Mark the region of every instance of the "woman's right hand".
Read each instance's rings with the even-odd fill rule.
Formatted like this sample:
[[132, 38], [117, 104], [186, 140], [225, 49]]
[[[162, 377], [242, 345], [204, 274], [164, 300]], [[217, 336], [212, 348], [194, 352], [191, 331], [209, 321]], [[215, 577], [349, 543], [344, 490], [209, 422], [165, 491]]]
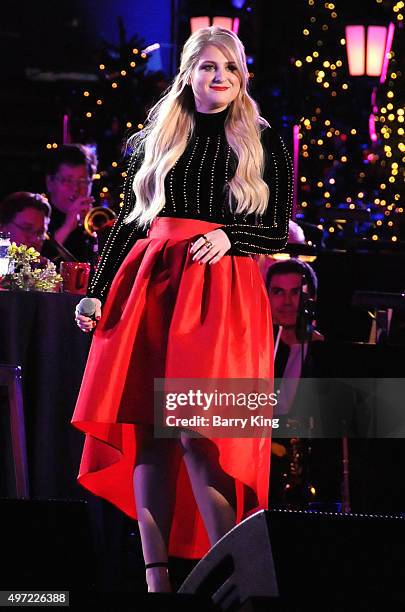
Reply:
[[76, 306], [75, 313], [75, 320], [78, 326], [83, 332], [87, 333], [94, 329], [97, 324], [97, 322], [101, 317], [101, 301], [96, 298], [88, 298], [92, 300], [95, 306], [95, 313], [94, 315], [95, 319], [79, 314], [78, 310], [78, 306]]

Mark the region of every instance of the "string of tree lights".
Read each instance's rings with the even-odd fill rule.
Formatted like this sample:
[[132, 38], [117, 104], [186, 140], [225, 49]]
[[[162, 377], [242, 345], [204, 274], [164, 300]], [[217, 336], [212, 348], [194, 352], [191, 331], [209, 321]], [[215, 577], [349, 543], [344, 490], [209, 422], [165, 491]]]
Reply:
[[[401, 35], [403, 38], [403, 21], [405, 9], [405, 4], [402, 0], [394, 3], [385, 3], [386, 8], [391, 9], [391, 21], [396, 24], [396, 35], [393, 48], [390, 54], [389, 68], [386, 81], [380, 90], [376, 106], [372, 109], [376, 127], [383, 150], [379, 162], [384, 172], [384, 176], [379, 185], [380, 195], [373, 200], [384, 212], [383, 218], [376, 220], [375, 231], [372, 238], [377, 241], [381, 235], [388, 235], [393, 242], [405, 238], [403, 234], [404, 216], [405, 150], [404, 136], [405, 132], [405, 72], [401, 68], [404, 64], [404, 58], [401, 52]], [[377, 4], [383, 5], [382, 0], [376, 0]]]
[[[400, 205], [400, 184], [404, 179], [404, 162], [402, 137], [403, 108], [392, 100], [400, 98], [400, 87], [404, 91], [401, 71], [394, 65], [400, 56], [399, 45], [402, 29], [397, 27], [386, 80], [383, 86], [367, 77], [363, 82], [349, 76], [346, 55], [346, 43], [344, 25], [346, 18], [344, 12], [334, 3], [315, 0], [307, 0], [306, 11], [307, 22], [302, 29], [303, 55], [292, 58], [300, 90], [306, 92], [302, 102], [302, 115], [299, 122], [299, 175], [298, 196], [299, 206], [298, 217], [317, 224], [323, 230], [327, 243], [335, 244], [342, 240], [364, 238], [397, 240], [395, 216], [403, 211]], [[381, 9], [381, 20], [388, 22], [394, 9], [397, 17], [401, 15], [402, 2], [391, 2], [389, 7], [376, 0]], [[375, 139], [370, 138], [370, 110], [375, 114]], [[374, 107], [369, 100], [374, 88]]]

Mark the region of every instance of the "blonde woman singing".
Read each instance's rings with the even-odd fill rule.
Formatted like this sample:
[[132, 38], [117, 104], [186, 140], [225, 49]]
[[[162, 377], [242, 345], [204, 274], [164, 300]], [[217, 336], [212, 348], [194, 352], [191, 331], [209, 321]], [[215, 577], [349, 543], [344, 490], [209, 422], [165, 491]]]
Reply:
[[271, 439], [189, 437], [185, 431], [178, 440], [153, 437], [153, 383], [155, 378], [271, 378], [273, 373], [273, 347], [270, 308], [264, 285], [252, 255], [280, 252], [287, 243], [292, 193], [291, 161], [283, 141], [260, 115], [248, 91], [248, 73], [243, 45], [234, 32], [216, 26], [195, 31], [184, 45], [179, 71], [166, 95], [150, 110], [145, 129], [133, 137], [123, 207], [106, 244], [87, 296], [94, 300], [97, 322], [76, 313], [77, 325], [86, 332], [96, 328], [72, 424], [87, 434], [78, 479], [85, 488], [111, 502], [139, 522], [148, 591], [171, 591], [167, 555], [197, 559], [247, 514], [267, 507]]

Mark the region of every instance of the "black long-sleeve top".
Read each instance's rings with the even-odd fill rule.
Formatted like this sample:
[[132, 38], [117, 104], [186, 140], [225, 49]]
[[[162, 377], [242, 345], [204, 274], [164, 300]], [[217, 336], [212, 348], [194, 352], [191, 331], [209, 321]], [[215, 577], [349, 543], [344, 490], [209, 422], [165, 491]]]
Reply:
[[[165, 180], [165, 205], [158, 216], [193, 218], [219, 223], [231, 242], [231, 248], [225, 255], [247, 256], [254, 253], [268, 254], [282, 251], [287, 243], [289, 218], [291, 213], [293, 183], [291, 159], [284, 143], [278, 134], [270, 127], [265, 128], [260, 136], [265, 153], [265, 166], [263, 178], [268, 185], [270, 193], [268, 207], [263, 215], [234, 214], [229, 208], [227, 186], [236, 169], [236, 160], [226, 140], [224, 126], [228, 109], [219, 113], [204, 114], [196, 112], [196, 126], [184, 152], [169, 172]], [[145, 238], [147, 230], [140, 229], [135, 222], [128, 224], [124, 223], [125, 218], [133, 208], [135, 199], [132, 187], [134, 177], [142, 161], [139, 154], [130, 158], [124, 190], [124, 203], [103, 250], [98, 267], [90, 283], [88, 295], [104, 301], [115, 274], [123, 260], [138, 238]]]

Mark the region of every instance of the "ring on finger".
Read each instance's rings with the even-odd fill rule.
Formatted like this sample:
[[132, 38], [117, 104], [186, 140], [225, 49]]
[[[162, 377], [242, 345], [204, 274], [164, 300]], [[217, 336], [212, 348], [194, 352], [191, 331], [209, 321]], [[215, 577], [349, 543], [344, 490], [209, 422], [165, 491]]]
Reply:
[[210, 250], [212, 248], [213, 244], [210, 240], [207, 240], [204, 246], [208, 249], [206, 250]]

